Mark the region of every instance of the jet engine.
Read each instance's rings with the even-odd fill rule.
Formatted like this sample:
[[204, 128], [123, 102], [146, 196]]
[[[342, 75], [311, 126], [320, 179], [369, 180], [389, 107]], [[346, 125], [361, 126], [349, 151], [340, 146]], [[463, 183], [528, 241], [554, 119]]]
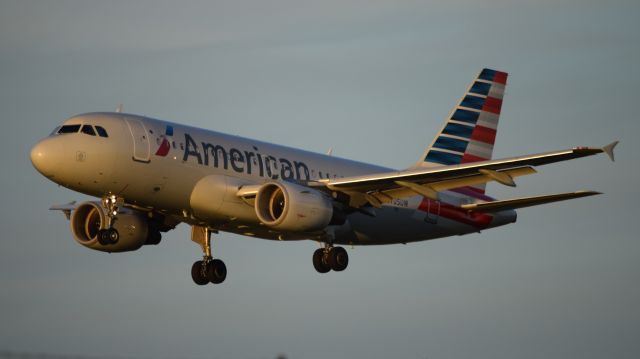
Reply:
[[72, 213], [70, 218], [71, 230], [75, 240], [83, 246], [96, 250], [107, 252], [120, 252], [133, 251], [139, 249], [142, 245], [153, 244], [159, 244], [161, 237], [160, 232], [151, 220], [142, 212], [125, 208], [121, 208], [112, 223], [112, 228], [116, 229], [119, 234], [119, 238], [117, 242], [112, 244], [101, 244], [98, 239], [99, 231], [107, 227], [108, 217], [105, 209], [97, 202], [84, 202], [77, 207]]
[[331, 199], [321, 192], [299, 185], [287, 182], [280, 182], [272, 181], [261, 186], [256, 195], [255, 206], [256, 215], [261, 222], [272, 228], [285, 231], [304, 232], [310, 232], [324, 229], [332, 221], [333, 211], [333, 205]]

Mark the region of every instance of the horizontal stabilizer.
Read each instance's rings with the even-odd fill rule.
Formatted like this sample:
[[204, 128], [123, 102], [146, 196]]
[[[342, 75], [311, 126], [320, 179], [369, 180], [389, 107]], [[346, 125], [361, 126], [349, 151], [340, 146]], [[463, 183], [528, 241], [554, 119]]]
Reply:
[[53, 210], [58, 210], [62, 211], [67, 219], [68, 221], [70, 218], [71, 212], [76, 209], [76, 201], [72, 201], [68, 203], [60, 205], [53, 205], [48, 209]]
[[472, 211], [497, 212], [499, 211], [516, 209], [560, 201], [601, 194], [600, 192], [590, 191], [578, 191], [574, 192], [529, 197], [481, 203], [467, 204], [460, 206], [464, 209]]

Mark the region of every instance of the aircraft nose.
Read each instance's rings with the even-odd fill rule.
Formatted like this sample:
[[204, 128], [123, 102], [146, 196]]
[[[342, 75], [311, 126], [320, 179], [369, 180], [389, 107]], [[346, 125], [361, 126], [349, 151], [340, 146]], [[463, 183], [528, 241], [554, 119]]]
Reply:
[[30, 156], [32, 164], [39, 172], [48, 177], [53, 175], [54, 169], [58, 166], [56, 144], [52, 139], [47, 138], [39, 142], [32, 148]]

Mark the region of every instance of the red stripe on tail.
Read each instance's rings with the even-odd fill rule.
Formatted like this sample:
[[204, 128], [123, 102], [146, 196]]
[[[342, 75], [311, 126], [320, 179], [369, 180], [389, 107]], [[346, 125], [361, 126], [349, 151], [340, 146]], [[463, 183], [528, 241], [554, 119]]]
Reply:
[[496, 114], [500, 114], [502, 104], [502, 100], [492, 97], [487, 97], [484, 102], [484, 104], [482, 110]]
[[497, 83], [504, 84], [506, 85], [507, 78], [508, 74], [504, 72], [496, 71], [493, 81]]
[[488, 159], [484, 158], [481, 158], [477, 156], [472, 155], [467, 153], [465, 153], [462, 158], [461, 163], [465, 163], [476, 162], [485, 161]]
[[496, 130], [489, 128], [481, 126], [476, 126], [473, 131], [471, 139], [493, 145], [495, 141], [496, 134]]

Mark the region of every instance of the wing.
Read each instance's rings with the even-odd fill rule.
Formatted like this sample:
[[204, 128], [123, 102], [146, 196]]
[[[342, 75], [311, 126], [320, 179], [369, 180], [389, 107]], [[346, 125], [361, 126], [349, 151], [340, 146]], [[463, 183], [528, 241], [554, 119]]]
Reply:
[[572, 149], [504, 159], [483, 161], [457, 165], [423, 168], [417, 168], [401, 171], [333, 179], [321, 180], [308, 185], [316, 187], [324, 187], [331, 191], [345, 194], [349, 196], [349, 205], [353, 207], [360, 207], [367, 204], [378, 207], [396, 198], [412, 197], [418, 194], [434, 199], [440, 191], [494, 181], [506, 185], [515, 186], [514, 177], [531, 174], [536, 172], [532, 167], [563, 161], [594, 155], [605, 152], [613, 161], [613, 149], [618, 141], [601, 148], [577, 147]]

